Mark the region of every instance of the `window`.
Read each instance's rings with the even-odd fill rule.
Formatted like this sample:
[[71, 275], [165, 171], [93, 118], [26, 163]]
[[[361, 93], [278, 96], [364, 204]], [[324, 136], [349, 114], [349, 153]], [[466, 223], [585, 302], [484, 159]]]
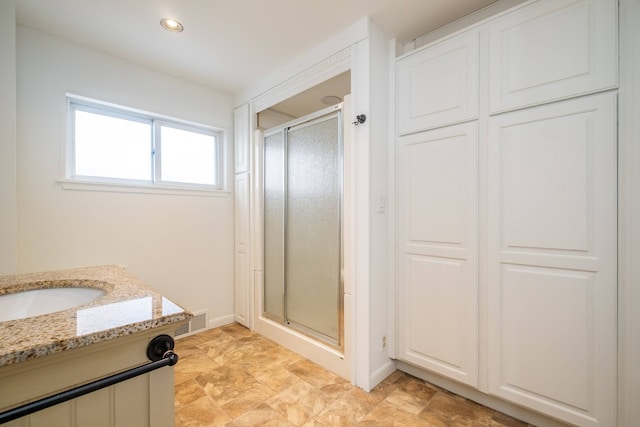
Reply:
[[196, 125], [78, 98], [68, 96], [70, 137], [66, 181], [166, 188], [216, 190], [222, 190], [222, 131], [204, 126]]

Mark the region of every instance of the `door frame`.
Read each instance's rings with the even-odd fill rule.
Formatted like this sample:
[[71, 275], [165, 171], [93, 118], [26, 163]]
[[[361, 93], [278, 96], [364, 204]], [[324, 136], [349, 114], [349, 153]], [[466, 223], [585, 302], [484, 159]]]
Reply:
[[[289, 321], [287, 306], [287, 278], [286, 274], [287, 256], [287, 227], [288, 223], [286, 201], [283, 214], [284, 225], [283, 234], [284, 245], [283, 302], [281, 317], [274, 313], [266, 313], [264, 299], [265, 292], [263, 280], [262, 298], [257, 305], [260, 311], [260, 315], [270, 320], [292, 329], [344, 352], [344, 210], [344, 117], [343, 104], [339, 103], [302, 117], [298, 118], [262, 132], [261, 149], [264, 149], [264, 140], [270, 136], [283, 133], [284, 156], [283, 167], [287, 170], [289, 140], [286, 134], [293, 129], [299, 129], [329, 120], [337, 119], [338, 135], [338, 195], [339, 199], [338, 210], [338, 277], [337, 314], [338, 330], [337, 337], [334, 339], [295, 321]], [[256, 183], [262, 189], [261, 198], [261, 220], [256, 232], [262, 243], [261, 247], [255, 250], [260, 252], [262, 261], [261, 265], [264, 275], [264, 259], [265, 255], [264, 246], [265, 241], [264, 232], [264, 172], [266, 167], [263, 150], [260, 154], [261, 160], [261, 174], [255, 176]], [[283, 172], [285, 200], [288, 193], [288, 172]]]

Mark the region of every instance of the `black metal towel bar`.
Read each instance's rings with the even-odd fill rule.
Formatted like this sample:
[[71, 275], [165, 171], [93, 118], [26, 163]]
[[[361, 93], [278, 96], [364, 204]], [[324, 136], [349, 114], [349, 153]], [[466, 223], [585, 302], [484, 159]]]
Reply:
[[147, 345], [147, 356], [152, 362], [100, 379], [38, 400], [0, 413], [0, 424], [2, 424], [67, 401], [115, 384], [149, 372], [165, 366], [172, 366], [176, 364], [179, 358], [177, 354], [173, 352], [174, 346], [174, 340], [168, 335], [158, 335]]

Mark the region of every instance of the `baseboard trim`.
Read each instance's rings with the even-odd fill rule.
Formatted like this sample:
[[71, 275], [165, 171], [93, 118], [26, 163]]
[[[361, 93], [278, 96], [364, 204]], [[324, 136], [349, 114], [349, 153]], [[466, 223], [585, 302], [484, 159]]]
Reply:
[[375, 371], [371, 373], [369, 381], [370, 389], [365, 391], [369, 392], [395, 371], [396, 371], [397, 367], [396, 361], [390, 359], [389, 361]]
[[445, 378], [404, 362], [397, 361], [397, 369], [440, 387], [480, 404], [536, 426], [555, 427], [566, 427], [567, 424], [557, 420], [510, 403], [498, 398], [483, 393], [471, 387]]
[[218, 317], [219, 318], [209, 319], [208, 323], [208, 327], [209, 329], [227, 325], [233, 323], [235, 323], [235, 317], [232, 313], [230, 315]]

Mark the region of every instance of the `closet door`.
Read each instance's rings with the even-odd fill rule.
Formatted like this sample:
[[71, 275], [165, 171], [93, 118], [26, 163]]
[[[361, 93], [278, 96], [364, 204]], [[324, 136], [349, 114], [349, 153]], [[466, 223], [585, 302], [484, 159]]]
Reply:
[[478, 66], [479, 36], [477, 31], [472, 31], [444, 41], [400, 59], [397, 63], [397, 84], [398, 134], [403, 135], [446, 125], [464, 122], [478, 117]]
[[249, 104], [244, 104], [234, 110], [234, 157], [235, 161], [234, 234], [234, 320], [247, 327], [252, 327], [252, 276], [253, 272], [251, 255], [251, 226], [250, 222], [251, 214], [251, 174], [250, 169], [251, 159], [249, 131], [250, 127]]
[[490, 85], [489, 100], [490, 111], [494, 113], [595, 92], [617, 86], [617, 0], [555, 0], [533, 2], [501, 17], [489, 25], [490, 59], [489, 81]]
[[242, 106], [238, 107], [234, 110], [234, 149], [235, 173], [250, 172], [250, 111], [249, 104], [243, 104]]
[[234, 285], [234, 320], [239, 323], [247, 327], [251, 326], [251, 295], [250, 291], [251, 283], [251, 274], [250, 235], [250, 172], [235, 174], [235, 216], [234, 233], [235, 241], [234, 264], [235, 268]]
[[477, 207], [477, 176], [478, 172], [477, 135], [477, 123], [472, 122], [399, 138], [398, 190], [399, 258], [399, 318], [399, 358], [408, 362], [464, 383], [476, 386], [478, 381], [477, 338], [478, 322]]
[[488, 147], [488, 196], [489, 388], [491, 393], [577, 425], [615, 426], [616, 371], [616, 94], [605, 93], [492, 117], [489, 122]]

